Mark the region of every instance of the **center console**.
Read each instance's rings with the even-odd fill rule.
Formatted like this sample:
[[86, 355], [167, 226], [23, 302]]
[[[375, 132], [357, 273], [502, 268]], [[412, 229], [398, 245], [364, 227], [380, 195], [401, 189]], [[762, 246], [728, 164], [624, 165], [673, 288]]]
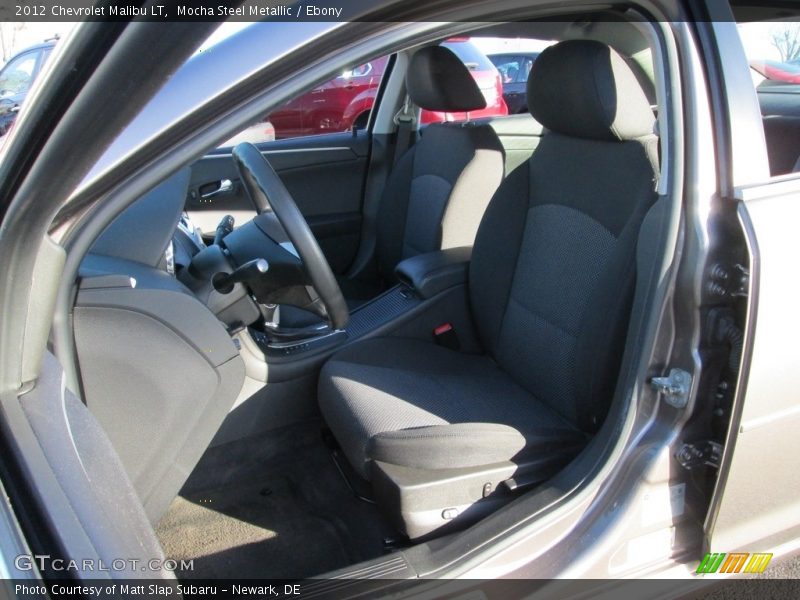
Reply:
[[249, 364], [248, 372], [261, 381], [286, 381], [318, 366], [341, 347], [363, 338], [389, 334], [405, 326], [427, 312], [452, 290], [460, 289], [459, 296], [463, 295], [467, 277], [471, 248], [463, 247], [419, 255], [402, 261], [396, 268], [398, 284], [352, 312], [348, 324], [341, 330], [332, 330], [321, 324], [318, 334], [301, 339], [281, 341], [270, 335], [266, 328], [250, 327], [236, 336]]

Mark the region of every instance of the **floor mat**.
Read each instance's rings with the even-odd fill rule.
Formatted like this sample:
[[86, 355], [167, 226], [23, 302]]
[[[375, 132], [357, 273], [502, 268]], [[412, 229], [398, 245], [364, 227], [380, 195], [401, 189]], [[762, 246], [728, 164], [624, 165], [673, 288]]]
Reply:
[[209, 449], [156, 529], [166, 555], [175, 560], [193, 559], [193, 570], [177, 574], [182, 578], [304, 578], [379, 556], [384, 552], [382, 539], [393, 534], [375, 506], [358, 500], [342, 479], [321, 437], [322, 423], [315, 423], [286, 427], [282, 430], [229, 443]]

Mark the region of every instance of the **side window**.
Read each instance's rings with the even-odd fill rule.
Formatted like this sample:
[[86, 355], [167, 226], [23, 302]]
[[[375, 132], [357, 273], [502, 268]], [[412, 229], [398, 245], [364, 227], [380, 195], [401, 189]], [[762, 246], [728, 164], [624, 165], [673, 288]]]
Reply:
[[225, 142], [221, 147], [228, 147], [241, 142], [261, 143], [275, 140], [345, 132], [358, 128], [363, 128], [367, 125], [389, 57], [380, 57], [371, 61], [345, 70], [338, 76], [293, 99], [258, 122]]
[[489, 57], [499, 71], [503, 84], [520, 83], [526, 83], [528, 79], [533, 63], [538, 54], [533, 52], [522, 55], [514, 56], [501, 54], [491, 55]]
[[39, 52], [33, 51], [22, 55], [14, 59], [5, 66], [0, 74], [0, 98], [12, 96], [26, 92], [31, 86]]
[[533, 63], [544, 49], [553, 43], [553, 41], [530, 38], [517, 38], [511, 39], [483, 37], [472, 38], [473, 43], [487, 55], [498, 71], [501, 82], [502, 95], [509, 115], [528, 113], [527, 98], [527, 83]]
[[771, 173], [774, 176], [800, 171], [800, 23], [784, 21], [770, 22], [751, 22], [739, 24], [738, 28], [750, 68], [750, 72], [757, 94], [762, 113]]

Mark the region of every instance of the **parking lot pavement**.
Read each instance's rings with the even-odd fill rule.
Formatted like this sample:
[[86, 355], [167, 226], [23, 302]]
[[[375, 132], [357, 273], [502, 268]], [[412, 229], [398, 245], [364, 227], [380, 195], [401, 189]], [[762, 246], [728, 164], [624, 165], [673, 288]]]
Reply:
[[768, 567], [764, 573], [757, 576], [758, 578], [775, 579], [796, 579], [800, 580], [800, 554], [789, 558], [780, 559], [770, 563]]
[[760, 584], [756, 587], [746, 585], [737, 585], [737, 579], [729, 579], [721, 580], [706, 590], [690, 596], [691, 600], [761, 600], [791, 598], [800, 598], [800, 554], [795, 556], [776, 560], [770, 564], [764, 573], [757, 575], [749, 575], [743, 576], [738, 579], [752, 579], [775, 580], [774, 586], [770, 583]]

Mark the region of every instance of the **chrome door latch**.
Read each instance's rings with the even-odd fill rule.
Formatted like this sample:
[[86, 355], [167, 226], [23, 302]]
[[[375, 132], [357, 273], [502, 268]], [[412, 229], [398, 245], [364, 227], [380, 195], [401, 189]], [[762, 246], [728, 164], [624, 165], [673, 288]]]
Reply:
[[681, 369], [673, 368], [666, 377], [653, 377], [650, 382], [653, 389], [664, 396], [665, 401], [672, 406], [678, 408], [684, 408], [687, 404], [692, 382], [692, 377], [688, 372]]
[[217, 187], [209, 191], [200, 194], [201, 200], [208, 200], [217, 196], [222, 195], [230, 194], [234, 189], [233, 182], [229, 179], [222, 179], [217, 183]]

